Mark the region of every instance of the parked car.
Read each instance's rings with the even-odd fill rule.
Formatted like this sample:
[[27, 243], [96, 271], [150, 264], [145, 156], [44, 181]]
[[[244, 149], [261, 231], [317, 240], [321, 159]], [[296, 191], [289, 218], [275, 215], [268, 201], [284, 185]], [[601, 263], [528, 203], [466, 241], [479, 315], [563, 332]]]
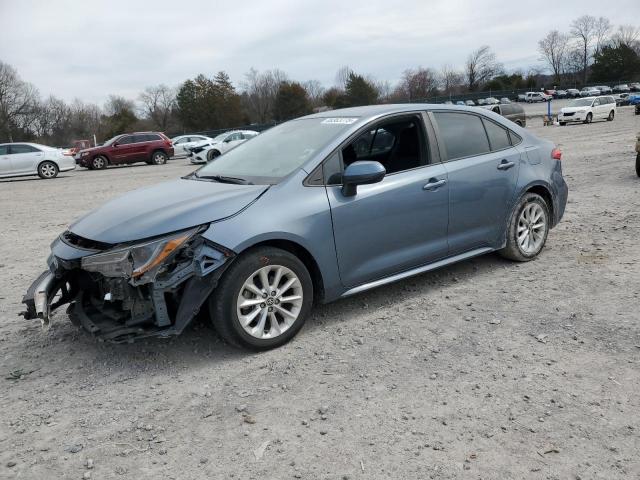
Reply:
[[596, 88], [592, 87], [584, 87], [580, 92], [580, 96], [583, 97], [592, 97], [599, 96], [601, 91]]
[[482, 107], [492, 111], [510, 120], [515, 123], [521, 127], [526, 127], [526, 117], [524, 109], [522, 106], [514, 103], [510, 103], [508, 104], [504, 104], [488, 106]]
[[640, 92], [640, 83], [636, 82], [629, 84], [630, 90], [634, 92]]
[[456, 105], [465, 106], [465, 102], [463, 101], [456, 101], [455, 105], [456, 103]]
[[[563, 216], [569, 190], [562, 176], [561, 153], [550, 141], [543, 140], [491, 111], [456, 106], [409, 104], [369, 106], [323, 112], [277, 125], [185, 177], [124, 194], [81, 218], [52, 243], [47, 269], [26, 292], [24, 318], [38, 318], [47, 323], [52, 310], [69, 302], [70, 319], [101, 339], [120, 343], [151, 336], [165, 337], [180, 334], [204, 305], [219, 335], [230, 344], [260, 350], [281, 346], [299, 331], [315, 303], [326, 303], [495, 250], [513, 261], [530, 261], [541, 253], [549, 232]], [[355, 146], [369, 145], [358, 152]]]
[[480, 98], [476, 100], [477, 105], [486, 105], [486, 100], [482, 98]]
[[567, 89], [567, 97], [575, 98], [580, 97], [580, 90], [576, 89]]
[[73, 140], [72, 145], [73, 146], [69, 148], [69, 154], [73, 156], [78, 152], [83, 149], [91, 148], [91, 142], [88, 140]]
[[590, 123], [595, 119], [605, 119], [608, 121], [613, 121], [616, 113], [616, 104], [615, 99], [611, 96], [599, 96], [597, 97], [590, 97], [573, 100], [567, 107], [562, 108], [558, 118], [559, 124], [563, 126], [571, 122], [577, 122]]
[[453, 105], [453, 102], [449, 100], [445, 101], [444, 100], [443, 104], [448, 105]]
[[203, 135], [183, 135], [175, 137], [171, 139], [174, 149], [174, 157], [186, 156], [189, 152], [189, 148], [207, 141], [211, 141], [213, 138]]
[[556, 93], [555, 97], [559, 99], [567, 98], [568, 94], [569, 93], [565, 90], [557, 90]]
[[601, 95], [605, 95], [613, 93], [611, 87], [605, 86], [597, 86], [593, 88], [595, 88], [599, 91]]
[[552, 97], [553, 98], [555, 98], [557, 94], [557, 90], [553, 89], [547, 89], [543, 92], [546, 94]]
[[467, 100], [464, 102], [466, 106], [474, 106], [477, 104], [472, 100]]
[[627, 93], [620, 93], [622, 94], [613, 95], [613, 97], [616, 103], [616, 106], [626, 106], [630, 104], [629, 95], [631, 94]]
[[191, 147], [188, 156], [192, 164], [201, 164], [206, 163], [214, 159], [246, 141], [259, 135], [259, 133], [251, 130], [236, 130], [226, 132], [217, 136], [210, 141], [206, 141]]
[[500, 103], [503, 104], [509, 104], [513, 102], [509, 99], [510, 98], [505, 97], [503, 97], [500, 99]]
[[613, 92], [625, 93], [629, 93], [631, 90], [628, 84], [621, 84], [613, 87]]
[[497, 99], [493, 97], [489, 97], [485, 99], [485, 104], [488, 105], [495, 105], [500, 103], [501, 102]]
[[526, 94], [518, 94], [516, 100], [518, 102], [526, 102], [527, 98], [526, 99]]
[[67, 154], [63, 150], [43, 145], [32, 143], [21, 142], [19, 143], [8, 143], [0, 144], [0, 178], [27, 176], [37, 175], [43, 179], [51, 179], [56, 177], [59, 172], [74, 170], [76, 167], [75, 162], [72, 156]]
[[640, 104], [640, 94], [636, 94], [634, 93], [635, 94], [630, 94], [628, 98], [629, 100], [629, 104], [632, 105], [636, 105]]
[[552, 98], [551, 96], [546, 94], [542, 92], [528, 92], [525, 94], [526, 102], [530, 103], [539, 102], [545, 102], [551, 100]]
[[120, 165], [141, 162], [158, 165], [165, 164], [169, 158], [174, 155], [174, 149], [170, 139], [162, 133], [156, 132], [135, 132], [137, 133], [117, 135], [100, 146], [82, 150], [75, 155], [76, 162], [83, 167], [90, 169], [103, 169], [110, 165]]

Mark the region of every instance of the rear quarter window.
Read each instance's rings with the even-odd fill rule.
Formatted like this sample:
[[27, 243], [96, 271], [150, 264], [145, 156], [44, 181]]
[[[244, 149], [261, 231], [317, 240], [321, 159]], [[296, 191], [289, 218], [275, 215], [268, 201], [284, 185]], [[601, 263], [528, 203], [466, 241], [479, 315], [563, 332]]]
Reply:
[[483, 119], [483, 121], [489, 140], [491, 150], [494, 151], [502, 150], [511, 147], [511, 143], [509, 137], [507, 129], [498, 125], [490, 120]]
[[437, 124], [440, 136], [444, 144], [446, 151], [448, 160], [453, 160], [466, 157], [484, 154], [490, 152], [489, 142], [481, 118], [472, 114], [448, 112], [434, 112], [434, 116]]

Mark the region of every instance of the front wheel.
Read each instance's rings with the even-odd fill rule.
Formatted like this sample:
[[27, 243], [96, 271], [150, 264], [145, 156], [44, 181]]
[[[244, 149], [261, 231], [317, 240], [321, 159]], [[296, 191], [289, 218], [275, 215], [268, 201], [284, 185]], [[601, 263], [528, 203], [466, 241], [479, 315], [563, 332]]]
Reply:
[[216, 289], [209, 299], [209, 310], [212, 323], [223, 340], [232, 345], [254, 350], [265, 350], [281, 346], [292, 338], [302, 327], [311, 309], [313, 296], [313, 284], [309, 273], [304, 264], [294, 255], [286, 251], [271, 247], [258, 247], [240, 255], [224, 274]]
[[636, 171], [637, 176], [640, 177], [640, 153], [638, 153], [636, 157], [636, 161], [635, 165]]
[[38, 174], [40, 178], [45, 179], [52, 179], [58, 176], [59, 171], [58, 167], [54, 162], [46, 161], [41, 163], [38, 167]]
[[585, 124], [589, 124], [591, 123], [593, 118], [592, 113], [588, 113], [584, 122]]
[[534, 193], [527, 193], [521, 198], [512, 215], [508, 225], [506, 246], [499, 252], [502, 256], [511, 260], [523, 262], [532, 260], [537, 256], [545, 245], [550, 227], [550, 216], [549, 207], [546, 202], [541, 196]]
[[612, 109], [609, 114], [607, 118], [607, 121], [613, 121], [614, 119], [615, 113]]
[[566, 122], [559, 122], [559, 125], [562, 126], [566, 126]]
[[103, 156], [97, 156], [91, 161], [91, 165], [92, 169], [103, 169], [107, 167], [107, 163], [108, 163], [105, 157]]
[[214, 149], [207, 152], [207, 161], [211, 161], [221, 155], [221, 153], [217, 150]]

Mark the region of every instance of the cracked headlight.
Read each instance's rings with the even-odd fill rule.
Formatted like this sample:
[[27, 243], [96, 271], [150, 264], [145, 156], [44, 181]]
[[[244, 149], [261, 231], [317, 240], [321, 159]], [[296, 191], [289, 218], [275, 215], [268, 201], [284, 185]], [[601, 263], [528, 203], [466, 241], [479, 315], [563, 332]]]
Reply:
[[109, 277], [121, 277], [138, 279], [149, 272], [153, 272], [184, 245], [199, 230], [195, 228], [188, 231], [184, 231], [154, 240], [85, 257], [81, 261], [82, 269], [93, 272], [97, 272]]

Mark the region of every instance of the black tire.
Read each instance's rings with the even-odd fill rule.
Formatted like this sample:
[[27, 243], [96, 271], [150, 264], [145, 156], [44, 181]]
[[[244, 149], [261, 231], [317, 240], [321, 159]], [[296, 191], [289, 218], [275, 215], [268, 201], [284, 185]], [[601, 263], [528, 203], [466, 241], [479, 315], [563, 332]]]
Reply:
[[636, 157], [635, 167], [637, 176], [640, 177], [640, 153], [638, 153]]
[[523, 127], [522, 121], [520, 120], [516, 120], [515, 122], [518, 126]]
[[163, 165], [167, 163], [168, 159], [168, 157], [166, 153], [160, 150], [157, 150], [152, 153], [150, 161], [152, 165]]
[[91, 160], [91, 165], [92, 169], [97, 170], [106, 168], [108, 164], [108, 162], [107, 158], [101, 155], [98, 155]]
[[43, 179], [51, 179], [56, 178], [59, 172], [58, 166], [53, 162], [49, 161], [45, 161], [40, 163], [38, 167], [38, 176]]
[[607, 121], [613, 121], [615, 116], [615, 112], [612, 110], [611, 110], [607, 118]]
[[593, 119], [592, 113], [588, 113], [584, 121], [585, 124], [589, 124], [592, 123], [592, 119]]
[[[534, 259], [544, 248], [550, 227], [551, 219], [549, 207], [544, 199], [540, 195], [533, 193], [527, 193], [523, 195], [514, 209], [507, 225], [507, 239], [505, 247], [497, 252], [503, 257], [514, 261], [525, 262]], [[526, 207], [534, 202], [543, 208], [545, 219], [545, 227], [542, 241], [538, 249], [532, 252], [526, 252], [519, 246], [517, 235], [517, 230], [520, 217]]]
[[566, 122], [559, 122], [560, 126], [566, 126]]
[[[231, 345], [252, 350], [265, 350], [275, 348], [284, 344], [294, 337], [302, 327], [311, 310], [313, 299], [313, 284], [309, 273], [304, 264], [295, 256], [287, 251], [271, 247], [257, 247], [240, 255], [223, 275], [212, 295], [209, 299], [209, 314], [214, 327], [222, 339]], [[271, 264], [285, 267], [293, 272], [299, 280], [302, 288], [302, 303], [298, 316], [294, 322], [285, 332], [274, 338], [264, 339], [254, 337], [244, 330], [238, 317], [237, 300], [242, 291], [245, 281], [260, 269]]]
[[214, 149], [207, 152], [207, 161], [211, 161], [221, 155], [221, 153], [217, 150]]

